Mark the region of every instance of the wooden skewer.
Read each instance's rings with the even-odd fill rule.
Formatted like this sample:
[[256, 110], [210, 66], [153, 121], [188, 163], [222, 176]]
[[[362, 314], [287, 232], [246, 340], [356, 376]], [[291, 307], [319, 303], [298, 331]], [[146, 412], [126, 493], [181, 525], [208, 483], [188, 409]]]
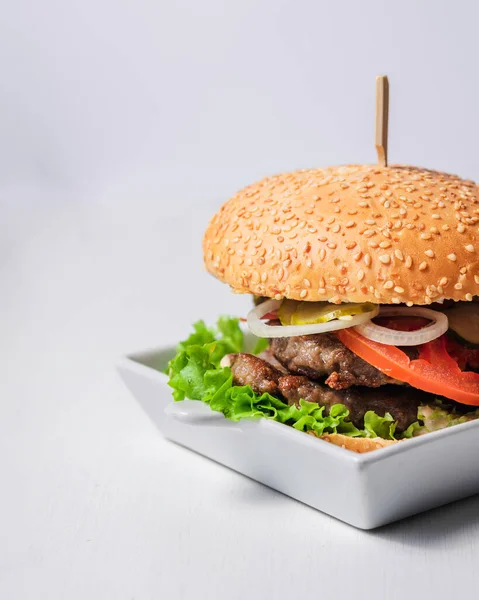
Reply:
[[378, 158], [378, 162], [380, 166], [386, 167], [388, 163], [388, 124], [389, 102], [389, 84], [387, 76], [378, 76], [376, 79], [376, 129], [375, 142]]

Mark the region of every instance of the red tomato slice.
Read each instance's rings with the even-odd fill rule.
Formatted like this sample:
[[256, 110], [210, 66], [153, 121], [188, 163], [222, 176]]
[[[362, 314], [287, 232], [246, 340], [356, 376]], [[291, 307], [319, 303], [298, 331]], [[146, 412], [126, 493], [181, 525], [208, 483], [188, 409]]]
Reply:
[[458, 363], [461, 370], [465, 370], [467, 366], [474, 369], [479, 369], [479, 349], [465, 347], [454, 339], [448, 336], [446, 343], [446, 347], [447, 351], [454, 359]]
[[263, 320], [277, 320], [278, 318], [276, 311], [271, 312], [267, 313], [260, 318]]
[[443, 336], [426, 344], [418, 346], [419, 352], [419, 358], [411, 361], [406, 354], [397, 347], [374, 342], [361, 335], [352, 328], [336, 331], [337, 336], [346, 347], [367, 362], [391, 377], [409, 384], [414, 387], [431, 393], [440, 395], [468, 405], [479, 405], [479, 374], [473, 372], [461, 371], [457, 363], [448, 353], [446, 349], [446, 337]]

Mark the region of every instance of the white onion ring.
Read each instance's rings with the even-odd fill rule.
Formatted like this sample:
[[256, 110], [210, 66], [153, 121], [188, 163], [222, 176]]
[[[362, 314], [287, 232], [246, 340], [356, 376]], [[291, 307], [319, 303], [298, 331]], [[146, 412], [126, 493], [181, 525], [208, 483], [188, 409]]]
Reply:
[[260, 320], [264, 315], [277, 309], [282, 302], [278, 300], [271, 299], [260, 304], [250, 311], [247, 317], [247, 323], [249, 328], [252, 333], [259, 337], [269, 338], [278, 337], [290, 337], [328, 332], [352, 327], [366, 322], [375, 317], [379, 311], [378, 307], [369, 312], [356, 315], [346, 320], [337, 319], [324, 323], [301, 325], [271, 326]]
[[365, 337], [373, 341], [388, 345], [399, 346], [415, 346], [429, 342], [443, 335], [448, 329], [448, 319], [446, 315], [440, 312], [421, 307], [393, 307], [389, 308], [380, 308], [379, 317], [398, 316], [416, 316], [425, 318], [432, 321], [424, 327], [416, 331], [406, 332], [394, 330], [371, 323], [365, 323], [355, 327], [356, 331]]

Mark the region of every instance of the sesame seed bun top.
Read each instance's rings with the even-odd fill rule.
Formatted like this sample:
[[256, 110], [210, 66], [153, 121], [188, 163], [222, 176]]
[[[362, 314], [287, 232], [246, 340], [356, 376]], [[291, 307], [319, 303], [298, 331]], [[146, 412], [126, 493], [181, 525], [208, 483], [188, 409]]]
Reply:
[[352, 165], [322, 169], [303, 170], [269, 177], [240, 191], [223, 206], [210, 222], [203, 240], [204, 258], [207, 270], [238, 293], [248, 293], [280, 299], [285, 298], [310, 301], [396, 303], [428, 304], [439, 299], [470, 300], [479, 293], [478, 231], [479, 219], [479, 196], [476, 184], [453, 175], [398, 164], [388, 167]]

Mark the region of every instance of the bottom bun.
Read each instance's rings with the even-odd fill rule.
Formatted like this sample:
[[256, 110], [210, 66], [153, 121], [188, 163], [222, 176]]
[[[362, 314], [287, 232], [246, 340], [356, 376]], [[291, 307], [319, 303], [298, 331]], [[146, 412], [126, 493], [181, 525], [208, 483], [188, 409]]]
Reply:
[[398, 441], [391, 440], [387, 440], [380, 438], [359, 438], [351, 437], [340, 434], [325, 434], [319, 437], [328, 442], [346, 449], [359, 453], [363, 453], [368, 452], [398, 443]]

